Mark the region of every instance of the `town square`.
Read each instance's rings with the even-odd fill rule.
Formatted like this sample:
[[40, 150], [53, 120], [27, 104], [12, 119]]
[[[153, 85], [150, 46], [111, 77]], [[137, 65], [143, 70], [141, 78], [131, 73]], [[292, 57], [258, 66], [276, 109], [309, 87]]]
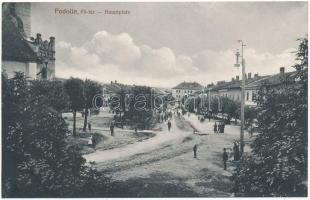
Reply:
[[177, 198], [202, 197], [213, 198], [266, 197], [308, 197], [308, 37], [308, 1], [288, 1], [276, 2], [256, 1], [238, 2], [189, 2], [91, 2], [4, 2], [2, 6], [2, 198]]

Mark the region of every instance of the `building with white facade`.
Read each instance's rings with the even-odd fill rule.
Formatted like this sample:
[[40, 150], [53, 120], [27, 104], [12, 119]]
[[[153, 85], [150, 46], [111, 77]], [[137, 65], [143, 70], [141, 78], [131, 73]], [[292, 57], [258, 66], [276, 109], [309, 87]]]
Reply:
[[198, 92], [202, 92], [204, 88], [203, 86], [196, 82], [185, 82], [185, 81], [172, 88], [172, 95], [175, 99], [180, 100], [184, 97], [186, 98], [187, 97], [193, 95]]

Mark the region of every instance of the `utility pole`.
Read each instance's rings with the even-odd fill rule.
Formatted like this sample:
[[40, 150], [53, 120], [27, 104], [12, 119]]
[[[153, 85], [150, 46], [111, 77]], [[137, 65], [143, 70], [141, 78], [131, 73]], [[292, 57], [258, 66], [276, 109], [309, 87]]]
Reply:
[[211, 101], [210, 90], [211, 89], [209, 86], [208, 91], [208, 111], [210, 115], [210, 99]]
[[241, 121], [240, 138], [240, 154], [242, 155], [244, 151], [244, 117], [245, 99], [245, 63], [244, 54], [243, 49], [244, 51], [244, 46], [246, 46], [242, 40], [238, 40], [239, 43], [241, 43], [241, 56], [240, 54], [238, 50], [237, 49], [236, 58], [237, 58], [236, 61], [235, 67], [239, 67], [240, 66], [239, 61], [239, 57], [241, 57], [242, 77], [241, 94]]

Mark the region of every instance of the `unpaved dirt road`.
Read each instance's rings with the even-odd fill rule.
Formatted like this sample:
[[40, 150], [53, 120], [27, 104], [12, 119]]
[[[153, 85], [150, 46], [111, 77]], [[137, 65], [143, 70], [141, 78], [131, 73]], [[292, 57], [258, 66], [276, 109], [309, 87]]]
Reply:
[[[106, 172], [113, 180], [128, 183], [128, 187], [132, 187], [130, 182], [134, 181], [143, 182], [145, 186], [150, 188], [150, 193], [154, 192], [154, 196], [171, 196], [176, 197], [185, 196], [188, 192], [189, 196], [212, 197], [226, 197], [232, 195], [230, 190], [233, 184], [229, 180], [235, 165], [232, 161], [228, 162], [228, 171], [223, 170], [222, 155], [223, 148], [231, 148], [234, 140], [237, 140], [239, 136], [239, 127], [231, 125], [227, 126], [227, 131], [223, 134], [215, 134], [211, 132], [214, 121], [208, 122], [203, 122], [204, 124], [198, 126], [199, 120], [195, 121], [197, 116], [183, 117], [174, 116], [172, 122], [172, 131], [168, 131], [165, 124], [163, 124], [163, 131], [156, 133], [156, 136], [147, 140], [119, 148], [109, 150], [101, 151], [100, 150], [85, 156], [88, 161], [95, 161], [97, 168]], [[180, 188], [181, 192], [175, 189], [169, 193], [158, 194], [158, 189], [154, 189], [154, 184], [159, 184], [162, 188], [168, 184]], [[198, 144], [198, 157], [193, 159], [193, 145]], [[193, 134], [193, 127], [195, 124], [201, 134]], [[144, 193], [140, 196], [153, 196], [152, 194]], [[145, 188], [140, 189], [145, 191]], [[199, 130], [204, 128], [206, 130]]]

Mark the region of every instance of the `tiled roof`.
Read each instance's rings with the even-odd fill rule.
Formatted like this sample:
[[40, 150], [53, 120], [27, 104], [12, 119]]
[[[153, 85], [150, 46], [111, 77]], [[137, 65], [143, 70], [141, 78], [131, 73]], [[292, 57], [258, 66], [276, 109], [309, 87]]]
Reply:
[[182, 89], [197, 90], [202, 90], [203, 88], [203, 86], [196, 82], [183, 82], [172, 88], [173, 89]]
[[[211, 87], [211, 91], [216, 91], [226, 89], [230, 89], [241, 88], [242, 81], [240, 80], [232, 80], [234, 81], [224, 82], [218, 83], [218, 84]], [[255, 77], [248, 79], [247, 78], [245, 82], [246, 86], [253, 83], [266, 78], [267, 77], [269, 76], [257, 76], [259, 77]]]
[[286, 72], [288, 73], [281, 74], [279, 73], [274, 75], [266, 76], [264, 78], [246, 85], [246, 88], [258, 88], [263, 85], [265, 84], [269, 85], [274, 86], [281, 84], [285, 81], [292, 82], [294, 82], [295, 76], [294, 78], [294, 74], [297, 72]]
[[31, 61], [34, 62], [37, 60], [37, 56], [36, 52], [32, 49], [29, 43], [19, 31], [17, 27], [14, 24], [8, 17], [4, 17], [2, 21], [2, 60], [17, 61], [27, 62]]

